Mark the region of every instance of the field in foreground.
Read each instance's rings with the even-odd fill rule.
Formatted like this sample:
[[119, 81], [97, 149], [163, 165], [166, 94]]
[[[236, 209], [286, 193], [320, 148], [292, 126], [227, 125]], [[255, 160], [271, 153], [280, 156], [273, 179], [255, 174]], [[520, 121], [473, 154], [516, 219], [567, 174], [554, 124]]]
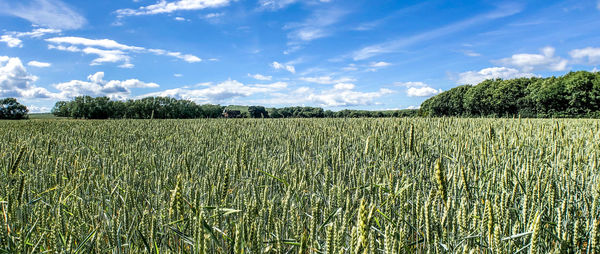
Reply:
[[531, 253], [597, 251], [600, 246], [599, 194], [600, 120], [441, 119], [304, 119], [264, 120], [260, 119], [75, 121], [71, 120], [0, 121], [0, 251], [21, 252], [121, 253], [158, 252], [195, 253], [371, 253], [484, 251]]

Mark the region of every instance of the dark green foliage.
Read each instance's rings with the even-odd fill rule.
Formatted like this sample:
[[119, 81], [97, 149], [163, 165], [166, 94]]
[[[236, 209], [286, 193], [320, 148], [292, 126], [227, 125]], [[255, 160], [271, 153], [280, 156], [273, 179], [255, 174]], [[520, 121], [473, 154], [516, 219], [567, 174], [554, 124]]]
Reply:
[[143, 119], [168, 119], [215, 118], [220, 117], [223, 111], [223, 107], [219, 105], [213, 105], [209, 104], [203, 105], [198, 105], [192, 101], [184, 100], [179, 100], [167, 97], [149, 97], [135, 100], [119, 101], [113, 101], [106, 97], [100, 97], [80, 96], [69, 102], [61, 101], [57, 102], [51, 112], [56, 116], [89, 119], [118, 119], [122, 118]]
[[251, 118], [267, 118], [270, 116], [264, 106], [251, 106], [249, 107], [248, 108], [248, 112]]
[[379, 111], [355, 110], [344, 110], [335, 112], [317, 107], [302, 107], [266, 108], [262, 106], [225, 106], [208, 104], [200, 105], [188, 100], [179, 100], [168, 97], [148, 97], [140, 99], [123, 101], [114, 101], [106, 97], [79, 96], [70, 101], [57, 101], [51, 113], [58, 117], [68, 117], [86, 119], [180, 119], [203, 118], [217, 118], [221, 117], [232, 118], [345, 118], [372, 117], [416, 117], [419, 111], [414, 109]]
[[4, 99], [0, 99], [0, 119], [8, 119], [12, 120], [25, 119], [27, 118], [28, 110], [25, 106], [21, 104], [14, 98], [6, 98]]
[[426, 100], [421, 106], [421, 115], [428, 116], [488, 116], [509, 117], [518, 115], [528, 117], [598, 117], [600, 113], [600, 74], [583, 71], [569, 73], [561, 77], [537, 78], [523, 78], [507, 80], [486, 80], [475, 86], [466, 85], [457, 87]]

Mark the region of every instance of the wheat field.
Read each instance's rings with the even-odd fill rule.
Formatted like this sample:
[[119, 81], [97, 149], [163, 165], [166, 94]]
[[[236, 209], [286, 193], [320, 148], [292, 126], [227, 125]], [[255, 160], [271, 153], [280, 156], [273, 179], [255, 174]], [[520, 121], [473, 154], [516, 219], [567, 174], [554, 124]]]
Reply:
[[54, 120], [0, 121], [0, 252], [33, 253], [384, 253], [600, 253], [599, 197], [600, 193], [600, 121], [573, 119], [503, 119], [405, 118], [401, 119], [214, 119], [192, 120]]

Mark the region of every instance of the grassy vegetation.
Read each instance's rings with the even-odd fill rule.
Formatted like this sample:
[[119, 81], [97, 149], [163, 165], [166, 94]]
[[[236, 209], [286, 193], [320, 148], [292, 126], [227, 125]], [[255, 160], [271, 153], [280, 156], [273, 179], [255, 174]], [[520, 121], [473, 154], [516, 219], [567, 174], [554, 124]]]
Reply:
[[420, 252], [528, 252], [532, 253], [597, 251], [600, 246], [600, 223], [598, 219], [600, 132], [600, 120], [454, 119], [251, 119], [56, 121], [0, 121], [0, 237], [0, 250], [10, 252], [128, 253], [150, 252], [203, 253], [381, 253]]
[[58, 117], [54, 115], [51, 113], [29, 113], [28, 115], [28, 119], [61, 119], [65, 119], [65, 117]]

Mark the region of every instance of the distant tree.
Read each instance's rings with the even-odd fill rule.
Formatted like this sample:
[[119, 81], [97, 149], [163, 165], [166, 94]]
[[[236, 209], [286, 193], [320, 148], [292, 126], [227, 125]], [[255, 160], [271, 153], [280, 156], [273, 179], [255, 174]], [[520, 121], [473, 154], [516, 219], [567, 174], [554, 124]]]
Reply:
[[8, 119], [12, 120], [25, 119], [27, 118], [28, 111], [27, 107], [21, 104], [14, 98], [6, 98], [4, 99], [0, 99], [0, 119]]
[[255, 118], [267, 118], [270, 116], [264, 106], [251, 106], [247, 108], [249, 109], [248, 110], [250, 117]]
[[71, 117], [70, 107], [72, 107], [68, 104], [71, 102], [63, 101], [57, 101], [51, 111], [52, 114], [58, 117]]

